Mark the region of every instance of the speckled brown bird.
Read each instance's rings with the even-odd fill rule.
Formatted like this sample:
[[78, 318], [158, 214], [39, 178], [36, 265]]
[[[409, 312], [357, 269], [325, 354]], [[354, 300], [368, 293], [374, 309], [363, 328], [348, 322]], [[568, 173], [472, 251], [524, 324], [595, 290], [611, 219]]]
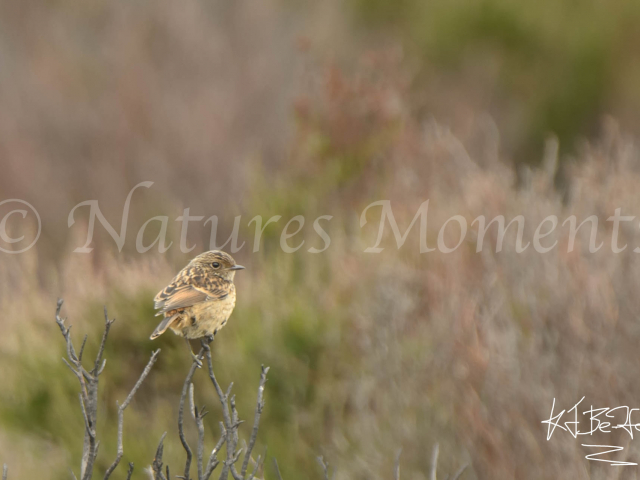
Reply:
[[200, 254], [178, 273], [168, 286], [158, 293], [155, 298], [155, 308], [160, 310], [156, 315], [164, 315], [163, 319], [151, 335], [152, 340], [161, 335], [169, 328], [177, 335], [189, 340], [204, 337], [212, 338], [227, 322], [235, 306], [236, 300], [236, 290], [234, 284], [235, 272], [245, 268], [237, 263], [228, 253], [213, 250]]

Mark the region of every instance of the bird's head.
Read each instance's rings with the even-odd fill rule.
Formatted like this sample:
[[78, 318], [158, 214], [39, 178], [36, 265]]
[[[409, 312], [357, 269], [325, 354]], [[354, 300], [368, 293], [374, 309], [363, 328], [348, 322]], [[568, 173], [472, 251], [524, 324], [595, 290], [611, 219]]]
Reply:
[[191, 260], [190, 265], [196, 265], [201, 266], [212, 273], [228, 280], [233, 281], [236, 271], [246, 268], [237, 264], [231, 255], [230, 255], [225, 252], [216, 250], [212, 250], [203, 253]]

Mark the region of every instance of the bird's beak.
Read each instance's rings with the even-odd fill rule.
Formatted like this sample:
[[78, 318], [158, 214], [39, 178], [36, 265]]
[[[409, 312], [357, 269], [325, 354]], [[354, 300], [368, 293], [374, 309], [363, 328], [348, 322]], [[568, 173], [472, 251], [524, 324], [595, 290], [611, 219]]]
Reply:
[[245, 267], [241, 265], [235, 265], [231, 267], [230, 266], [229, 270], [241, 270], [245, 269]]

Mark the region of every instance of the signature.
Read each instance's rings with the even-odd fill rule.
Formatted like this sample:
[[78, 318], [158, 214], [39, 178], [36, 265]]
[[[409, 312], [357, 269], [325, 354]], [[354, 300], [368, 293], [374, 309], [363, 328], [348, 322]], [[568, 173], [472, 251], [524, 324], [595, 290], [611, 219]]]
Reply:
[[[549, 419], [540, 422], [547, 425], [547, 441], [549, 441], [557, 428], [569, 433], [575, 438], [586, 435], [592, 435], [598, 432], [611, 433], [615, 430], [624, 429], [633, 440], [634, 432], [640, 432], [640, 423], [632, 422], [632, 416], [640, 420], [640, 408], [631, 408], [627, 406], [595, 408], [592, 406], [587, 410], [580, 412], [587, 419], [590, 429], [581, 432], [580, 426], [583, 422], [579, 422], [579, 406], [585, 399], [584, 395], [571, 409], [554, 414], [556, 401], [554, 397]], [[617, 466], [638, 465], [637, 463], [599, 458], [605, 455], [625, 450], [623, 446], [582, 444], [582, 447], [608, 449], [589, 454], [584, 457], [589, 460], [604, 462]], [[561, 422], [566, 413], [568, 420]]]

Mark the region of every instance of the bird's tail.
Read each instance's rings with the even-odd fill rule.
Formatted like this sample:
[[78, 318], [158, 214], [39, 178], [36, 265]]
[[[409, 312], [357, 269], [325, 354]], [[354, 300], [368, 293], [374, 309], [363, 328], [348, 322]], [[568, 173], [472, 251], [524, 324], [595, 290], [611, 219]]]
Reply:
[[153, 340], [163, 334], [170, 326], [173, 321], [176, 320], [179, 314], [174, 315], [169, 317], [165, 317], [156, 328], [151, 335], [149, 339]]

